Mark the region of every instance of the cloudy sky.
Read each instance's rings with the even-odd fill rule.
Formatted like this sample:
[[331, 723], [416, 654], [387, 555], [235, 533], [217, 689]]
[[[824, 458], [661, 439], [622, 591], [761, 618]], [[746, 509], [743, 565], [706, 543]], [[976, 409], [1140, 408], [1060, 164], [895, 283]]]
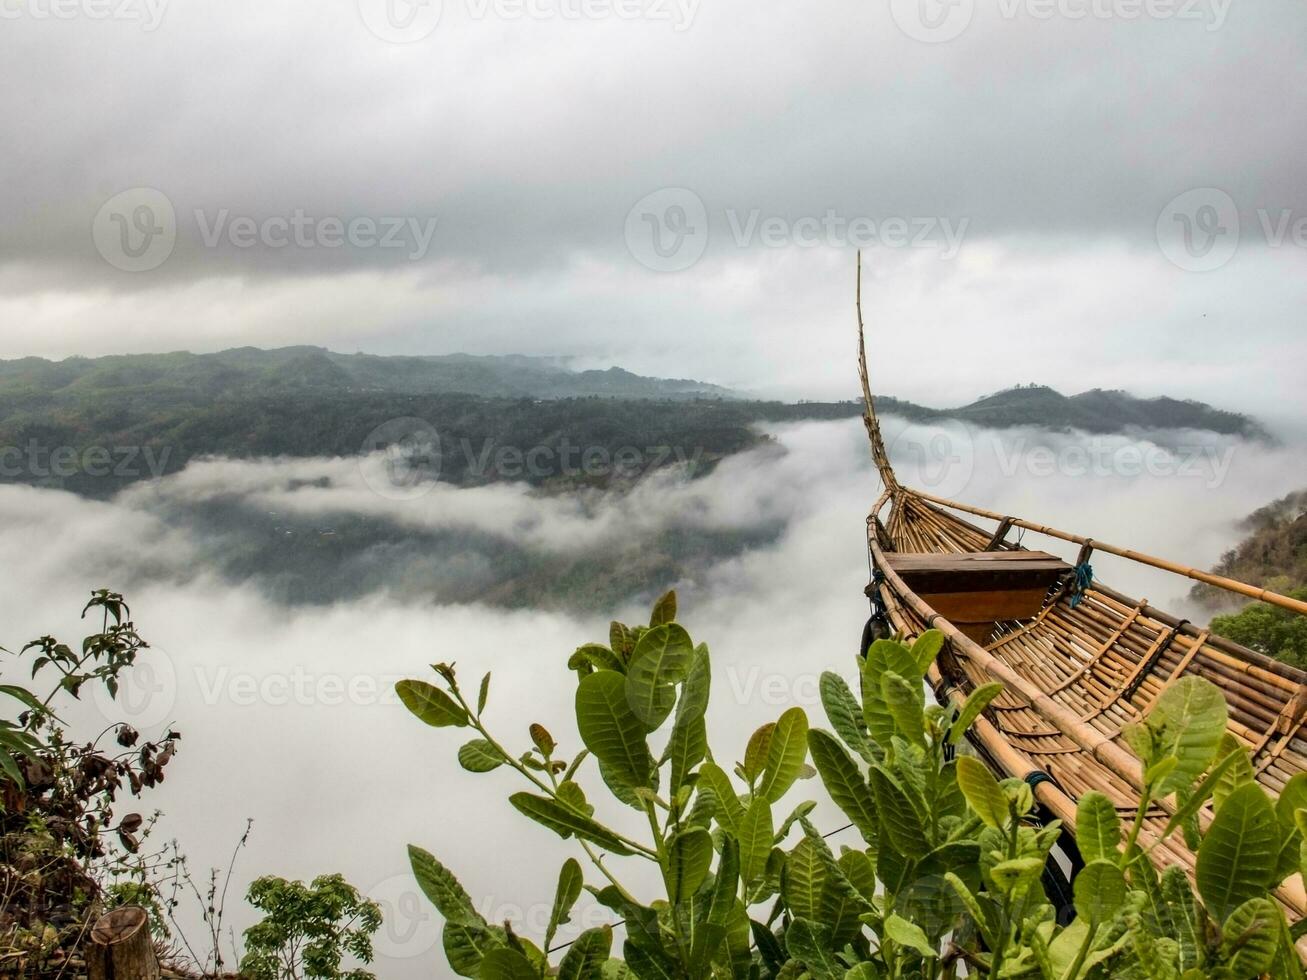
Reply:
[[866, 247], [868, 307], [882, 389], [940, 404], [1036, 378], [1072, 390], [1099, 385], [1191, 396], [1275, 416], [1301, 412], [1307, 257], [1307, 62], [1307, 8], [1298, 0], [832, 0], [780, 7], [728, 0], [333, 0], [315, 4], [179, 0], [0, 0], [0, 120], [9, 138], [0, 166], [0, 357], [312, 343], [344, 351], [556, 353], [797, 397], [849, 394], [853, 246]]

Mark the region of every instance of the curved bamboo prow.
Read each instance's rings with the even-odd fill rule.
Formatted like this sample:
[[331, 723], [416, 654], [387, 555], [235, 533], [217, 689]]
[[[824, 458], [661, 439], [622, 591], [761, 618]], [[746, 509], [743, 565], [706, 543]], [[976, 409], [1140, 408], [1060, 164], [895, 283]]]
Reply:
[[887, 491], [894, 495], [898, 492], [899, 485], [887, 454], [874, 405], [874, 399], [870, 388], [866, 354], [865, 333], [861, 302], [861, 254], [860, 249], [857, 254], [856, 306], [858, 329], [858, 355], [859, 373], [864, 403], [863, 421], [869, 437], [873, 459], [879, 471]]

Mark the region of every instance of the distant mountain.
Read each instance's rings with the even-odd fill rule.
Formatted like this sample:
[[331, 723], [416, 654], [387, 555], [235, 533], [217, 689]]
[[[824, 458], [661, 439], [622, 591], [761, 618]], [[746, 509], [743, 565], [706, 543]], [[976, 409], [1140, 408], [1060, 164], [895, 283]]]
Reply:
[[1271, 442], [1271, 436], [1256, 420], [1241, 414], [1215, 408], [1202, 402], [1161, 397], [1144, 399], [1119, 390], [1095, 389], [1068, 397], [1048, 386], [1030, 385], [1007, 389], [957, 408], [932, 409], [890, 397], [877, 398], [878, 409], [885, 414], [897, 414], [915, 421], [955, 419], [986, 427], [1001, 428], [1032, 425], [1054, 430], [1081, 430], [1092, 433], [1127, 433], [1133, 430], [1196, 429]]
[[[1214, 573], [1283, 593], [1307, 586], [1307, 489], [1291, 494], [1255, 511], [1240, 523], [1247, 535], [1237, 547], [1227, 552], [1212, 569]], [[1193, 588], [1192, 596], [1210, 607], [1218, 609], [1243, 605], [1246, 600], [1200, 583]]]
[[576, 371], [558, 359], [518, 355], [478, 356], [459, 354], [432, 356], [384, 356], [337, 353], [311, 345], [265, 350], [247, 346], [204, 355], [182, 352], [45, 360], [34, 357], [0, 362], [0, 408], [26, 396], [81, 398], [113, 393], [147, 401], [153, 397], [193, 401], [251, 394], [270, 396], [301, 393], [467, 394], [485, 397], [673, 399], [735, 397], [725, 388], [693, 380], [644, 377], [619, 368]]

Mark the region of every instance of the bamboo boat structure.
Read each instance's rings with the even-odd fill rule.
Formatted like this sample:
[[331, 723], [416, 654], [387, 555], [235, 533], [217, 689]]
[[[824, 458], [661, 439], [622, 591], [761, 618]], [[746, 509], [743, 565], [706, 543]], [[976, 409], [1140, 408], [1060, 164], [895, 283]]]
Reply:
[[[1307, 764], [1307, 673], [1246, 648], [1116, 590], [1092, 577], [1089, 561], [1094, 552], [1105, 553], [1307, 616], [1307, 602], [1083, 536], [900, 485], [886, 452], [867, 372], [859, 261], [858, 296], [859, 366], [871, 452], [885, 488], [867, 518], [867, 541], [874, 574], [866, 593], [873, 601], [873, 621], [911, 638], [933, 627], [948, 640], [928, 679], [941, 703], [961, 704], [974, 687], [998, 680], [1005, 689], [976, 722], [971, 743], [999, 775], [1027, 780], [1038, 802], [1074, 836], [1077, 799], [1093, 789], [1113, 799], [1124, 822], [1135, 820], [1142, 773], [1140, 763], [1123, 740], [1123, 728], [1143, 717], [1165, 689], [1182, 676], [1201, 675], [1221, 687], [1229, 707], [1229, 729], [1247, 749], [1260, 784], [1274, 796]], [[1073, 565], [1009, 539], [1014, 529], [1080, 546]], [[1175, 833], [1151, 852], [1158, 868], [1179, 864], [1192, 875], [1196, 856]], [[1300, 875], [1293, 875], [1276, 892], [1292, 923], [1307, 914], [1307, 895]], [[1153, 802], [1146, 814], [1139, 842], [1145, 847], [1159, 839], [1172, 810], [1167, 802]], [[1213, 817], [1209, 806], [1199, 817], [1203, 831]]]

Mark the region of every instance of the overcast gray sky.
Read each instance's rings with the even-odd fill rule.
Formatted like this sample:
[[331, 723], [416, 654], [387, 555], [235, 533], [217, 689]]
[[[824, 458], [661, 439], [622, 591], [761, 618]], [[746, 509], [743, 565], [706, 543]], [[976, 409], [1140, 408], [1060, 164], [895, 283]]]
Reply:
[[957, 402], [1019, 380], [1192, 396], [1278, 418], [1302, 414], [1307, 286], [1307, 6], [1300, 0], [844, 0], [769, 5], [733, 0], [333, 0], [317, 3], [169, 0], [0, 0], [0, 122], [8, 139], [0, 161], [0, 357], [305, 344], [379, 352], [555, 353], [793, 397], [850, 395], [853, 245], [865, 245], [867, 308], [879, 389], [934, 403]]

